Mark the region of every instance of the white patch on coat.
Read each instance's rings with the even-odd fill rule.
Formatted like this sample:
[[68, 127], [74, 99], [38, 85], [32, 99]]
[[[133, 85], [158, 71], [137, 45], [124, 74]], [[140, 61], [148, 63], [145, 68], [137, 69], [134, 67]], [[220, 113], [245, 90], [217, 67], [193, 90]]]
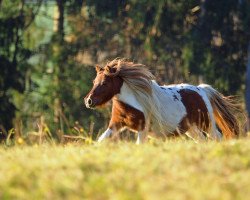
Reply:
[[160, 105], [160, 108], [157, 110], [161, 110], [160, 111], [163, 116], [162, 118], [166, 121], [162, 122], [164, 127], [165, 125], [165, 130], [168, 130], [167, 134], [171, 134], [174, 130], [175, 131], [182, 119], [186, 116], [187, 112], [185, 107], [181, 100], [181, 97], [179, 93], [175, 89], [171, 90], [170, 90], [165, 86], [160, 86], [154, 81], [152, 81], [152, 87], [153, 91], [154, 99], [157, 102], [156, 105]]
[[128, 87], [127, 83], [123, 82], [123, 84], [121, 88], [120, 93], [116, 95], [118, 99], [119, 100], [126, 104], [127, 104], [140, 111], [144, 113], [144, 111], [142, 107], [138, 101], [133, 93], [133, 91]]

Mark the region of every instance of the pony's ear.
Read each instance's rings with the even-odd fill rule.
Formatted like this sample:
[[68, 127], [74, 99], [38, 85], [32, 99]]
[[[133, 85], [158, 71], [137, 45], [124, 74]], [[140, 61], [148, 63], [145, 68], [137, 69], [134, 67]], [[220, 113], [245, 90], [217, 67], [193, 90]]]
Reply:
[[108, 65], [105, 67], [105, 71], [109, 74], [116, 74], [117, 70], [117, 68], [116, 67], [112, 67]]
[[96, 66], [95, 68], [97, 73], [104, 70], [103, 69], [101, 66], [97, 65]]

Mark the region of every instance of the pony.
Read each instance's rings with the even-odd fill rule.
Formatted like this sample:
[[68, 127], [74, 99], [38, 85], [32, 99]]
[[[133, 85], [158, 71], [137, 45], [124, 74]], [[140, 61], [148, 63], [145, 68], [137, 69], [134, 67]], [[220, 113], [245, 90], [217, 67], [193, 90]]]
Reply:
[[98, 139], [98, 143], [102, 141], [113, 133], [128, 129], [138, 134], [136, 144], [141, 144], [147, 126], [151, 125], [154, 132], [168, 136], [176, 136], [184, 134], [195, 128], [202, 137], [209, 138], [217, 140], [235, 138], [239, 137], [240, 128], [235, 113], [237, 106], [232, 102], [230, 98], [223, 95], [209, 85], [205, 84], [201, 84], [197, 86], [186, 84], [177, 84], [160, 86], [154, 81], [155, 77], [143, 64], [137, 63], [123, 59], [114, 59], [106, 64], [104, 67], [96, 66], [96, 76], [93, 82], [93, 87], [84, 99], [86, 107], [93, 109], [103, 105], [112, 100], [112, 112], [108, 127], [101, 135]]

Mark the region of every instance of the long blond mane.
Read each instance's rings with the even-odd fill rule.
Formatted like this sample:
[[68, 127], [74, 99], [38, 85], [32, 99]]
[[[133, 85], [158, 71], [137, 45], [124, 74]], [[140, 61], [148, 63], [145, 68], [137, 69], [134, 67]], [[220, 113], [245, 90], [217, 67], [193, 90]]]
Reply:
[[[108, 65], [109, 69], [114, 69], [115, 73], [114, 72], [110, 73], [106, 70], [106, 74], [112, 76], [116, 75], [121, 77], [128, 86], [130, 87], [139, 103], [143, 106], [147, 119], [151, 119], [158, 129], [159, 127], [161, 133], [170, 133], [176, 128], [170, 117], [168, 115], [166, 108], [164, 108], [164, 104], [166, 100], [166, 96], [163, 95], [159, 86], [152, 80], [155, 78], [151, 72], [142, 64], [135, 63], [130, 61], [126, 61], [125, 59], [115, 59], [107, 63], [106, 68]], [[173, 100], [169, 99], [170, 103]]]
[[[110, 66], [108, 67], [113, 68], [117, 69], [115, 75], [119, 75], [134, 91], [139, 91], [148, 95], [152, 94], [151, 80], [155, 78], [151, 72], [144, 66], [146, 65], [136, 63], [129, 61], [124, 60], [126, 59], [115, 59], [109, 62], [108, 62], [106, 66]], [[113, 75], [115, 74], [107, 72], [104, 72], [108, 75], [114, 76]]]

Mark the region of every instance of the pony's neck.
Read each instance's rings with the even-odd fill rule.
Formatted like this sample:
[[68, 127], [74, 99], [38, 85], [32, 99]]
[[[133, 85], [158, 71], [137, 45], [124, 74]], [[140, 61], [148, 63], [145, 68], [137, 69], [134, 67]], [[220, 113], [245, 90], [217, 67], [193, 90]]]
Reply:
[[133, 92], [130, 88], [126, 83], [127, 82], [123, 82], [123, 84], [120, 90], [120, 93], [116, 95], [117, 99], [122, 102], [127, 104], [144, 113], [144, 110], [142, 106], [138, 101], [135, 96]]

